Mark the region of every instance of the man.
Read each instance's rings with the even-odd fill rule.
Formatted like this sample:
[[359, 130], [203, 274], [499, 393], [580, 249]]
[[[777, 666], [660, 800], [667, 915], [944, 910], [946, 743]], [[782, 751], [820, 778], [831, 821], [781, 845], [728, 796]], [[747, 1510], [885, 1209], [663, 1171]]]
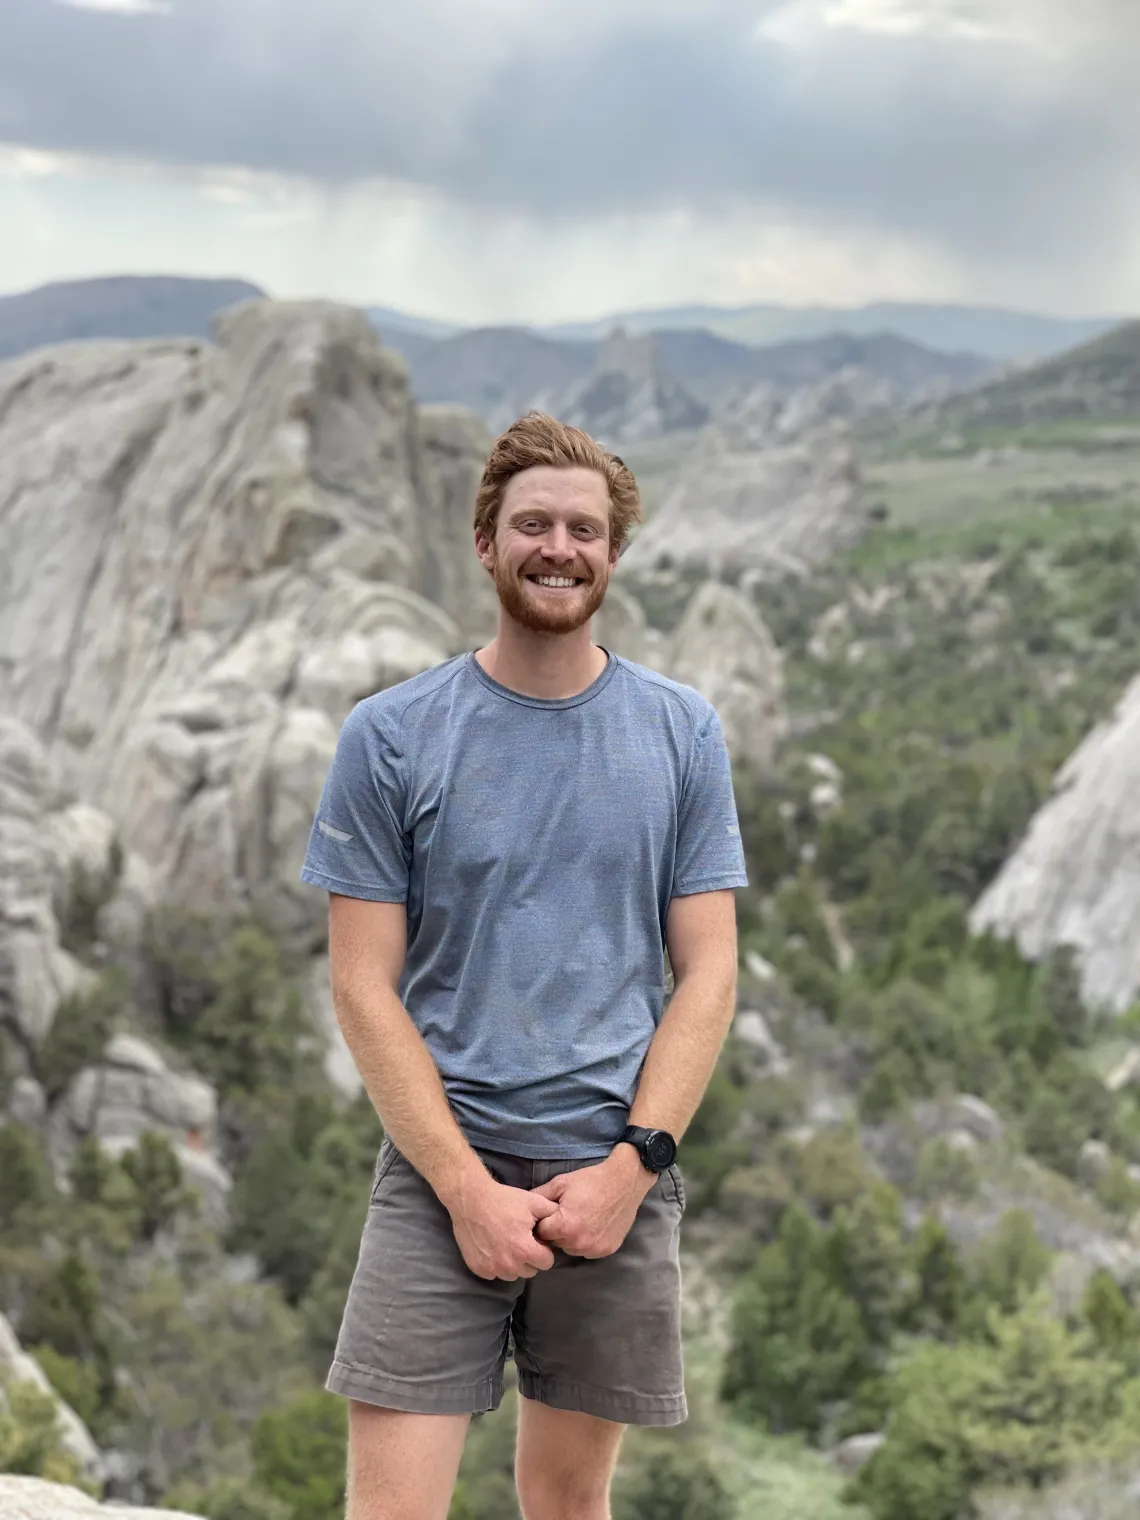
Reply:
[[[302, 877], [330, 893], [330, 953], [336, 1014], [386, 1134], [328, 1388], [349, 1396], [349, 1520], [445, 1520], [470, 1414], [497, 1406], [510, 1339], [520, 1380], [516, 1478], [525, 1520], [605, 1520], [614, 1463], [625, 1424], [668, 1425], [685, 1419], [679, 1324], [678, 1232], [684, 1197], [674, 1147], [697, 1108], [733, 1014], [736, 968], [733, 889], [746, 883], [726, 750], [715, 712], [697, 693], [595, 647], [589, 629], [640, 503], [631, 471], [580, 431], [531, 413], [495, 442], [477, 497], [474, 546], [500, 597], [499, 629], [492, 643], [359, 703], [345, 723], [319, 808]], [[668, 948], [675, 989], [664, 1013], [664, 948]]]

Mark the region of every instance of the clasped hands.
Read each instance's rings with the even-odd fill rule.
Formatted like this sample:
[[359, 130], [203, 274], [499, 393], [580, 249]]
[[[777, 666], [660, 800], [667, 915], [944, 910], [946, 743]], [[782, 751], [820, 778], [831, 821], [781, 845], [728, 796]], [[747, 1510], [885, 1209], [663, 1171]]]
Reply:
[[456, 1241], [469, 1269], [481, 1278], [511, 1281], [532, 1277], [554, 1265], [553, 1246], [580, 1257], [601, 1258], [614, 1253], [621, 1245], [654, 1178], [646, 1172], [632, 1147], [621, 1145], [602, 1162], [561, 1174], [531, 1191], [500, 1184], [487, 1172], [472, 1176], [449, 1205]]

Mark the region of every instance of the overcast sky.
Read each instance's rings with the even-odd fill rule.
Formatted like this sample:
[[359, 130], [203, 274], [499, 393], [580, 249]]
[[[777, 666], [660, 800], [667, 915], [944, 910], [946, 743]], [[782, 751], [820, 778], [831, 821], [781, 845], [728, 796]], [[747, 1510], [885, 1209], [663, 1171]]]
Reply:
[[880, 298], [989, 301], [1075, 314], [1140, 311], [1140, 0], [81, 0], [0, 0], [0, 290], [13, 291], [52, 279], [121, 271], [246, 275], [280, 295], [321, 294], [465, 321], [571, 319], [624, 307], [703, 302], [859, 303]]

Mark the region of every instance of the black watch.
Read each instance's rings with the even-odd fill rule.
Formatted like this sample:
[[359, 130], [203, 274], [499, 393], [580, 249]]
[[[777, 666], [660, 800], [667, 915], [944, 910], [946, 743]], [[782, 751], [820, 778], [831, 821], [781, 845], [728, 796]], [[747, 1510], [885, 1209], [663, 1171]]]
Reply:
[[628, 1125], [621, 1136], [619, 1143], [630, 1143], [638, 1151], [643, 1167], [654, 1173], [664, 1172], [674, 1163], [678, 1147], [672, 1135], [664, 1130]]

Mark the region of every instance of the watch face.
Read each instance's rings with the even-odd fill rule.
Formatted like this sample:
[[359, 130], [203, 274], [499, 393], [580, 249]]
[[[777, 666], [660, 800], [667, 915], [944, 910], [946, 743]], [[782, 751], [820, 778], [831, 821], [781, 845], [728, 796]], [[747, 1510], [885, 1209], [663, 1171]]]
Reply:
[[650, 1132], [645, 1143], [646, 1158], [654, 1170], [663, 1171], [673, 1164], [676, 1153], [676, 1145], [672, 1137], [668, 1132], [655, 1130]]

